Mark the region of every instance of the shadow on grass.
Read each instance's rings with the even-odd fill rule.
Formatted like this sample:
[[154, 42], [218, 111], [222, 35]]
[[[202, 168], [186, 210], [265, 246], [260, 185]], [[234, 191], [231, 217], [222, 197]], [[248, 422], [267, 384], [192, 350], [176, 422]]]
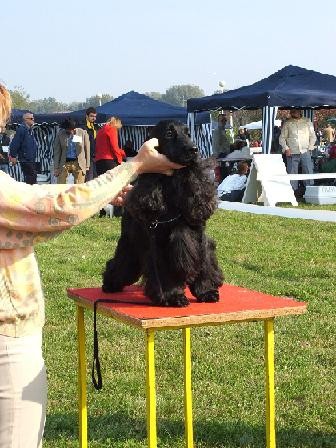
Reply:
[[[201, 443], [203, 447], [252, 448], [264, 448], [266, 444], [265, 439], [265, 427], [247, 425], [242, 422], [234, 422], [230, 421], [221, 423], [200, 421], [194, 423], [194, 439], [196, 444]], [[122, 413], [116, 413], [108, 415], [89, 417], [89, 424], [88, 435], [89, 441], [105, 444], [114, 441], [119, 444], [123, 442], [130, 441], [145, 443], [146, 437], [146, 424], [145, 420], [134, 418]], [[282, 428], [277, 431], [277, 446], [289, 448], [334, 448], [336, 444], [336, 433], [327, 433], [310, 430], [291, 428]], [[76, 414], [58, 414], [47, 415], [44, 438], [48, 441], [74, 440], [78, 440], [78, 418]], [[158, 426], [158, 437], [161, 444], [171, 447], [178, 446], [183, 446], [184, 432], [183, 422], [163, 419], [159, 419]]]

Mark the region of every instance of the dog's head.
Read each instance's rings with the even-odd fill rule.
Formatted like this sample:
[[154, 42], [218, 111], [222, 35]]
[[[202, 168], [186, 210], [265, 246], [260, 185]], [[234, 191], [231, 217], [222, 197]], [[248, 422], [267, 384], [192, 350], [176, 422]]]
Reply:
[[178, 121], [168, 120], [162, 120], [155, 126], [151, 132], [150, 137], [158, 139], [159, 145], [157, 149], [160, 153], [165, 155], [169, 160], [183, 165], [188, 166], [194, 163], [198, 160], [199, 156], [198, 150], [196, 146], [192, 141], [188, 133], [188, 128], [182, 123]]

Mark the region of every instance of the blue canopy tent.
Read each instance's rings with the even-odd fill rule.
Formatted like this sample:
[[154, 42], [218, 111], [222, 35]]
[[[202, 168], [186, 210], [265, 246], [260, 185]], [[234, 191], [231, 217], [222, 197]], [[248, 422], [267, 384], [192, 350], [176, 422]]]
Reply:
[[[269, 153], [271, 145], [275, 116], [278, 106], [285, 109], [295, 107], [311, 111], [315, 109], [336, 107], [336, 77], [331, 75], [323, 74], [310, 70], [295, 66], [289, 65], [268, 77], [257, 82], [249, 86], [244, 86], [240, 88], [222, 93], [200, 98], [191, 99], [187, 101], [187, 108], [190, 113], [198, 112], [207, 110], [224, 109], [230, 110], [241, 109], [255, 109], [262, 108], [263, 112], [263, 152]], [[306, 112], [305, 115], [312, 117], [312, 113]]]
[[[156, 100], [151, 98], [146, 95], [138, 93], [134, 91], [130, 91], [109, 102], [97, 107], [97, 122], [102, 123], [112, 116], [117, 116], [121, 119], [123, 126], [120, 132], [121, 146], [127, 140], [131, 140], [134, 144], [134, 148], [139, 148], [148, 136], [149, 127], [154, 125], [159, 121], [165, 119], [171, 119], [180, 121], [187, 123], [188, 114], [186, 108], [178, 106], [171, 105], [165, 102]], [[196, 115], [197, 136], [196, 141], [203, 155], [207, 156], [210, 149], [209, 141], [210, 129], [210, 112], [203, 112]], [[85, 110], [81, 110], [70, 113], [70, 116], [78, 122], [83, 122], [85, 115]]]
[[[98, 117], [98, 122], [103, 122], [109, 117], [117, 115], [125, 126], [154, 126], [159, 120], [168, 119], [178, 120], [187, 123], [187, 109], [180, 106], [175, 106], [162, 101], [155, 100], [143, 94], [138, 93], [134, 91], [130, 91], [109, 102], [106, 103], [96, 108]], [[210, 122], [209, 113], [203, 113], [197, 115], [196, 124], [205, 123]], [[85, 110], [81, 110], [70, 113], [71, 117], [78, 121], [83, 121], [85, 114]]]

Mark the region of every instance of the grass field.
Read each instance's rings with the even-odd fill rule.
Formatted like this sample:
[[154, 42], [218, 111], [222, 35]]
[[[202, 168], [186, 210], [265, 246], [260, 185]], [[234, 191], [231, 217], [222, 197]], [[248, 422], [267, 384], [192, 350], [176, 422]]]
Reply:
[[[335, 332], [336, 328], [335, 293], [336, 287], [335, 224], [217, 211], [208, 223], [207, 232], [216, 240], [218, 257], [227, 282], [276, 295], [290, 296], [308, 302], [308, 314], [276, 319], [275, 328], [277, 447], [314, 448], [336, 448], [336, 377]], [[66, 287], [86, 287], [100, 285], [100, 276], [106, 260], [112, 255], [120, 232], [120, 220], [92, 218], [84, 224], [37, 248], [37, 252], [45, 291], [47, 320], [44, 331], [44, 350], [48, 372], [49, 400], [44, 447], [49, 448], [78, 447], [77, 424], [77, 403], [75, 306], [66, 296]], [[234, 447], [257, 448], [265, 447], [264, 363], [263, 358], [263, 323], [252, 323], [200, 328], [192, 330], [192, 355], [194, 434], [196, 448]], [[86, 313], [88, 372], [89, 446], [121, 448], [146, 447], [144, 336], [142, 332], [99, 316], [100, 346], [104, 386], [101, 392], [94, 391], [90, 381], [92, 354], [92, 313]], [[157, 404], [159, 447], [184, 448], [183, 404], [182, 339], [180, 331], [158, 331], [156, 338]]]

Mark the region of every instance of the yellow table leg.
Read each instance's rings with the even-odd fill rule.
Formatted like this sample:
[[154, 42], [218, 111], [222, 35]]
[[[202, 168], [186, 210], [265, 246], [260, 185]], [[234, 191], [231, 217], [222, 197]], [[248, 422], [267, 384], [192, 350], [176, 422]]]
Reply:
[[264, 321], [264, 329], [265, 351], [265, 359], [266, 381], [266, 436], [267, 448], [276, 448], [275, 421], [275, 401], [274, 378], [274, 319], [272, 318]]
[[86, 389], [86, 364], [85, 341], [84, 309], [84, 308], [77, 305], [77, 323], [78, 345], [78, 393], [79, 399], [78, 403], [79, 409], [79, 448], [88, 448], [87, 422], [87, 412]]
[[183, 336], [184, 358], [184, 408], [185, 430], [185, 436], [186, 448], [193, 448], [193, 428], [192, 405], [192, 390], [191, 367], [191, 354], [190, 331], [190, 327], [183, 328]]
[[154, 329], [147, 329], [146, 332], [146, 394], [147, 416], [147, 430], [148, 448], [157, 448], [157, 438], [156, 415], [156, 406], [155, 373], [155, 359], [154, 352], [155, 354], [154, 339]]

